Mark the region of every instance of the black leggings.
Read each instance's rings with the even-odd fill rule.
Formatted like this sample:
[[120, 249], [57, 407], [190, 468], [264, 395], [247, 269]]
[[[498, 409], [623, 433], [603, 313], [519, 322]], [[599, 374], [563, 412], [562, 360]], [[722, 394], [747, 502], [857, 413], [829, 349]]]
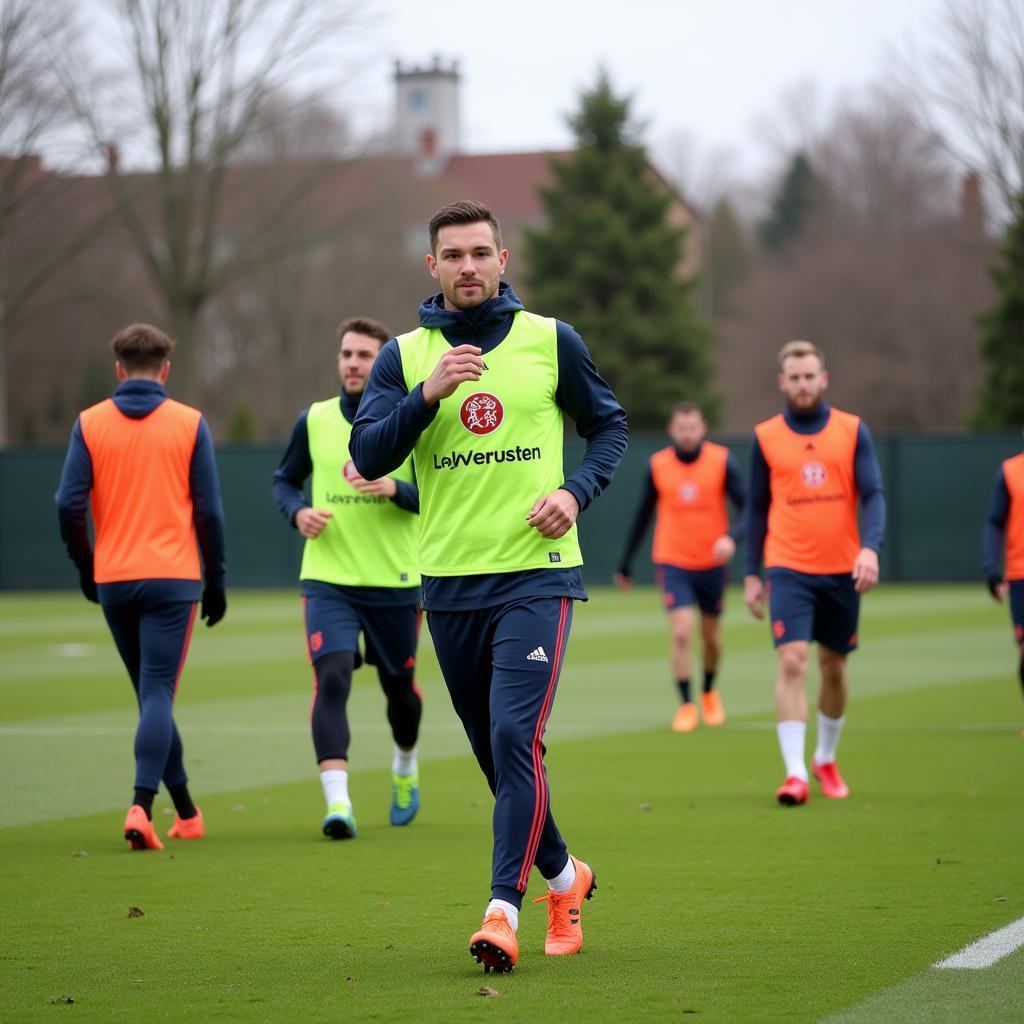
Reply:
[[[348, 760], [348, 749], [351, 737], [346, 708], [355, 662], [355, 652], [331, 652], [317, 659], [314, 665], [316, 690], [312, 711], [312, 738], [318, 762], [334, 759]], [[413, 669], [392, 677], [378, 667], [379, 681], [387, 699], [387, 715], [395, 744], [408, 750], [416, 745], [422, 710], [422, 701], [414, 682]]]

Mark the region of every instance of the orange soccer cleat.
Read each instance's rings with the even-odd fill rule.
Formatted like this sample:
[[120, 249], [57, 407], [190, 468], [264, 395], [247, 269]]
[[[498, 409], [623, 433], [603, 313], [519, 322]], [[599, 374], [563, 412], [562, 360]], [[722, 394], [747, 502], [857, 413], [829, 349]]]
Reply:
[[132, 850], [142, 850], [146, 849], [161, 850], [165, 848], [158, 838], [152, 822], [147, 816], [145, 810], [139, 805], [135, 804], [130, 807], [124, 823], [124, 836], [129, 842]]
[[793, 806], [807, 803], [809, 799], [809, 787], [806, 781], [795, 776], [790, 776], [776, 792], [776, 797], [779, 803], [785, 806]]
[[182, 839], [200, 839], [205, 837], [203, 816], [201, 810], [197, 807], [195, 816], [187, 819], [182, 819], [176, 813], [173, 826], [167, 833], [168, 837]]
[[701, 694], [701, 711], [704, 724], [712, 727], [724, 724], [726, 716], [723, 704], [717, 691], [713, 690]]
[[696, 729], [699, 723], [698, 713], [696, 705], [690, 701], [681, 705], [678, 709], [674, 717], [671, 727], [673, 732], [691, 732]]
[[545, 896], [535, 899], [534, 903], [548, 901], [548, 926], [545, 943], [545, 953], [549, 955], [565, 955], [578, 953], [583, 943], [581, 923], [581, 907], [583, 899], [591, 899], [597, 887], [596, 878], [590, 867], [572, 857], [576, 870], [576, 878], [571, 888], [565, 893], [550, 892]]
[[516, 935], [504, 911], [499, 909], [493, 909], [485, 915], [481, 928], [471, 937], [469, 951], [478, 963], [483, 963], [485, 972], [506, 973], [512, 971], [518, 960], [518, 943]]
[[849, 790], [842, 777], [835, 762], [820, 764], [812, 761], [812, 772], [821, 785], [823, 795], [827, 798], [840, 799], [848, 797]]

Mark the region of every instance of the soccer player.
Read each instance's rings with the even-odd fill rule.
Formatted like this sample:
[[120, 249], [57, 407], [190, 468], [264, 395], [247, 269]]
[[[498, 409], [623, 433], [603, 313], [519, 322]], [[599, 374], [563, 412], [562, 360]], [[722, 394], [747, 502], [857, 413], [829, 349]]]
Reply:
[[[673, 409], [666, 429], [673, 443], [651, 456], [642, 494], [614, 583], [625, 592], [632, 588], [631, 562], [653, 516], [657, 510], [652, 555], [672, 634], [670, 659], [681, 701], [671, 726], [675, 732], [691, 732], [699, 725], [698, 711], [691, 695], [691, 654], [694, 625], [693, 604], [699, 606], [704, 669], [700, 711], [707, 726], [719, 726], [725, 722], [725, 710], [714, 684], [722, 652], [720, 622], [728, 566], [741, 535], [745, 488], [737, 461], [725, 447], [706, 440], [707, 425], [700, 407], [692, 402], [680, 402]], [[737, 510], [736, 521], [730, 530], [726, 502], [727, 494]]]
[[[492, 887], [482, 926], [470, 939], [470, 952], [489, 969], [508, 970], [518, 961], [517, 914], [534, 864], [548, 884], [547, 955], [574, 954], [582, 945], [580, 906], [596, 887], [592, 868], [569, 854], [550, 811], [543, 742], [568, 638], [574, 600], [585, 600], [575, 519], [608, 484], [628, 442], [624, 412], [597, 371], [581, 338], [568, 324], [527, 312], [509, 285], [501, 281], [508, 257], [496, 218], [480, 203], [460, 201], [441, 208], [430, 220], [427, 265], [442, 289], [420, 305], [420, 328], [388, 342], [373, 369], [352, 435], [352, 455], [361, 473], [374, 478], [390, 471], [412, 452], [421, 494], [419, 546], [424, 608], [446, 684], [480, 766], [494, 795]], [[569, 414], [587, 443], [582, 463], [567, 479], [562, 472], [564, 417]]]
[[[417, 742], [423, 703], [413, 678], [420, 616], [420, 584], [416, 563], [419, 500], [410, 458], [401, 463], [391, 475], [369, 480], [357, 473], [349, 456], [350, 434], [371, 367], [390, 334], [379, 322], [360, 316], [343, 321], [338, 330], [341, 395], [315, 403], [299, 415], [273, 482], [274, 497], [283, 515], [306, 539], [300, 573], [309, 658], [314, 668], [315, 690], [311, 721], [313, 742], [327, 807], [321, 831], [333, 839], [355, 838], [357, 831], [348, 785], [348, 753], [350, 734], [346, 708], [354, 670], [360, 666], [359, 635], [364, 637], [367, 662], [376, 666], [394, 742], [390, 823], [398, 827], [410, 824], [420, 807]], [[311, 475], [310, 502], [302, 489]]]
[[[212, 627], [226, 612], [223, 514], [210, 429], [199, 411], [169, 399], [165, 390], [173, 342], [162, 330], [136, 323], [119, 332], [112, 341], [118, 385], [113, 397], [83, 411], [75, 422], [56, 498], [62, 537], [77, 568], [84, 597], [100, 604], [135, 691], [140, 712], [134, 745], [136, 769], [134, 798], [124, 823], [124, 834], [133, 850], [164, 848], [152, 823], [152, 804], [162, 779], [177, 811], [169, 837], [193, 840], [204, 836], [203, 815], [190, 796], [181, 739], [173, 718], [173, 702], [187, 654], [203, 576], [201, 617]], [[90, 541], [88, 519], [90, 504], [95, 531], [95, 551]]]
[[[818, 705], [818, 736], [812, 767], [826, 797], [845, 798], [849, 791], [836, 765], [836, 751], [843, 725], [847, 693], [847, 657], [856, 648], [860, 596], [875, 586], [879, 576], [878, 557], [885, 529], [885, 501], [880, 470], [869, 429], [857, 416], [829, 407], [824, 400], [829, 380], [822, 351], [806, 341], [792, 341], [780, 350], [778, 383], [786, 401], [784, 412], [756, 426], [752, 446], [747, 512], [745, 602], [755, 618], [762, 619], [767, 595], [778, 666], [775, 694], [778, 736], [787, 778], [775, 795], [782, 805], [801, 805], [810, 799], [804, 749], [808, 708], [805, 689], [810, 641], [817, 641], [821, 681]], [[863, 515], [863, 542], [858, 529], [857, 503], [859, 496]], [[762, 555], [767, 572], [767, 588], [759, 577]]]
[[[997, 474], [984, 533], [983, 554], [984, 568], [990, 593], [997, 602], [1002, 603], [1009, 597], [1010, 612], [1019, 653], [1018, 671], [1022, 688], [1024, 692], [1024, 452], [1003, 462]], [[1005, 568], [1000, 571], [1005, 546]]]

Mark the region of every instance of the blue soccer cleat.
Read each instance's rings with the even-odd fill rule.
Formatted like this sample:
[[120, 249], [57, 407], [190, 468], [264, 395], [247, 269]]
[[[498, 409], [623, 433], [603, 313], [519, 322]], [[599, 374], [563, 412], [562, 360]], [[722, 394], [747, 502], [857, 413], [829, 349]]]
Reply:
[[323, 822], [322, 829], [324, 835], [336, 840], [357, 838], [357, 829], [353, 813], [350, 805], [343, 802], [336, 802], [329, 807], [328, 813]]
[[420, 808], [419, 785], [418, 771], [406, 776], [392, 775], [393, 791], [392, 801], [390, 809], [390, 823], [394, 826], [405, 826], [412, 822]]

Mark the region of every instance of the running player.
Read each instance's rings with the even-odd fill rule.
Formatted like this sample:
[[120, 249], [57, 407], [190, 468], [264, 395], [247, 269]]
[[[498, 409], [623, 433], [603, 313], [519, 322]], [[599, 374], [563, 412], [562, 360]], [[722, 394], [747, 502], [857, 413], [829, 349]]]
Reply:
[[[533, 865], [549, 884], [546, 954], [574, 954], [581, 946], [580, 906], [596, 887], [591, 867], [569, 855], [550, 810], [543, 741], [569, 634], [573, 600], [585, 600], [575, 520], [607, 485], [628, 443], [625, 414], [596, 369], [580, 336], [569, 325], [527, 312], [509, 286], [501, 281], [507, 258], [496, 219], [482, 204], [463, 201], [441, 208], [430, 221], [430, 251], [425, 262], [442, 289], [420, 306], [420, 328], [387, 343], [374, 367], [352, 435], [352, 457], [365, 477], [388, 473], [412, 452], [421, 491], [420, 561], [429, 626], [447, 686], [482, 771], [494, 793], [492, 887], [482, 926], [470, 939], [470, 952], [489, 969], [508, 970], [518, 961], [517, 917]], [[588, 444], [581, 465], [566, 479], [562, 472], [564, 415], [569, 414]]]
[[[189, 794], [181, 739], [173, 718], [173, 702], [187, 653], [201, 585], [200, 552], [205, 583], [200, 614], [209, 627], [222, 620], [226, 610], [223, 516], [211, 434], [200, 412], [170, 399], [165, 390], [173, 342], [166, 334], [148, 325], [134, 324], [121, 331], [112, 341], [118, 385], [113, 397], [83, 411], [75, 422], [56, 498], [62, 537], [77, 568], [84, 597], [100, 604], [136, 694], [140, 715], [134, 743], [136, 770], [134, 798], [124, 823], [124, 834], [132, 849], [163, 849], [152, 822], [152, 805], [162, 779], [177, 811], [169, 837], [192, 839], [204, 837], [204, 818]], [[90, 541], [88, 523], [90, 503], [95, 530], [95, 551]]]
[[[997, 474], [984, 533], [984, 568], [990, 593], [997, 602], [1002, 603], [1009, 597], [1010, 612], [1019, 653], [1018, 671], [1022, 688], [1024, 692], [1024, 452], [1003, 462]], [[1005, 568], [1000, 570], [1005, 545]]]
[[[420, 586], [416, 565], [418, 495], [409, 459], [391, 475], [368, 481], [356, 471], [349, 457], [349, 437], [370, 370], [389, 334], [379, 322], [362, 317], [345, 320], [338, 328], [341, 395], [315, 403], [299, 415], [273, 482], [274, 497], [284, 517], [306, 538], [300, 574], [309, 657], [314, 669], [315, 689], [311, 720], [312, 736], [327, 808], [321, 831], [333, 839], [355, 838], [357, 831], [348, 785], [348, 753], [350, 734], [346, 708], [354, 670], [360, 666], [359, 635], [364, 637], [367, 662], [374, 665], [387, 700], [387, 714], [393, 737], [391, 825], [406, 826], [416, 816], [420, 803], [416, 745], [423, 703], [413, 677], [419, 625]], [[311, 501], [307, 501], [302, 488], [311, 475]]]
[[[717, 726], [725, 722], [725, 710], [714, 684], [722, 653], [720, 622], [728, 566], [741, 535], [745, 488], [737, 461], [725, 447], [706, 440], [707, 425], [700, 407], [692, 402], [681, 402], [674, 407], [666, 429], [673, 443], [651, 456], [640, 502], [614, 582], [624, 592], [632, 588], [631, 561], [657, 509], [652, 555], [672, 634], [670, 659], [681, 701], [671, 726], [675, 732], [691, 732], [699, 725], [698, 711], [691, 695], [691, 656], [694, 621], [693, 604], [699, 605], [704, 669], [700, 711], [706, 725]], [[733, 501], [737, 515], [733, 528], [729, 528], [726, 495]]]
[[[822, 351], [806, 341], [793, 341], [780, 350], [779, 387], [787, 400], [783, 413], [757, 425], [753, 439], [748, 500], [745, 601], [755, 618], [762, 619], [767, 595], [778, 666], [775, 694], [778, 736], [787, 778], [775, 795], [782, 805], [804, 804], [810, 798], [804, 752], [807, 716], [806, 681], [810, 641], [817, 641], [821, 682], [818, 705], [818, 737], [812, 767], [826, 797], [845, 798], [849, 793], [836, 764], [836, 751], [843, 725], [847, 693], [847, 655], [856, 648], [860, 596], [876, 585], [879, 575], [878, 557], [885, 529], [885, 502], [880, 470], [868, 428], [857, 416], [828, 407], [823, 398], [829, 381]], [[863, 543], [857, 526], [857, 496], [863, 511]], [[767, 574], [767, 589], [759, 576], [763, 555]]]

